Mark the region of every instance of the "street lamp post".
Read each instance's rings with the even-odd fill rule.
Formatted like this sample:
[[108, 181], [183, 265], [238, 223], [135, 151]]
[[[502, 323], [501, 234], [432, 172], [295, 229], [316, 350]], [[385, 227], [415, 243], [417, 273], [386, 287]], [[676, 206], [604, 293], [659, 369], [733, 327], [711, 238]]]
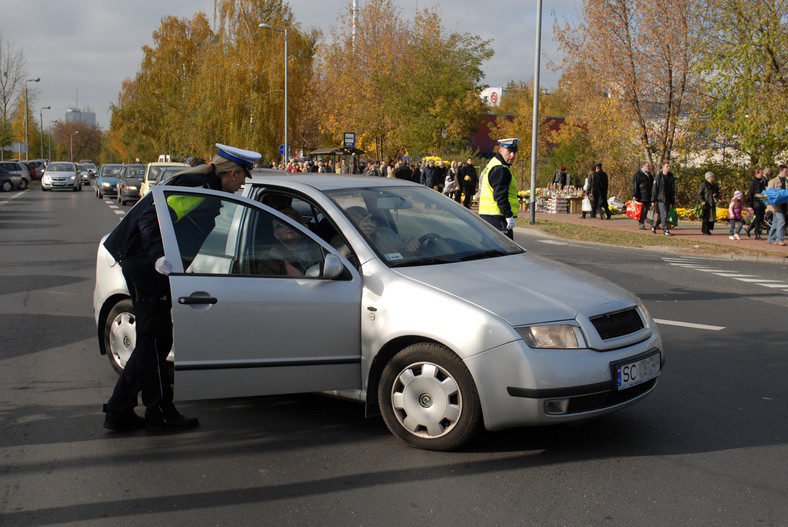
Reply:
[[288, 142], [288, 27], [283, 30], [274, 28], [267, 24], [262, 23], [258, 26], [263, 29], [267, 29], [279, 32], [284, 33], [285, 44], [284, 49], [284, 131], [284, 154], [285, 164], [287, 163], [289, 155]]
[[[26, 137], [25, 135], [26, 143], [26, 153], [25, 159], [29, 160], [28, 152], [29, 150], [29, 135], [28, 100], [28, 95], [27, 82], [39, 82], [41, 78], [37, 77], [36, 78], [30, 79], [25, 80], [24, 86], [25, 98], [25, 127]], [[21, 154], [20, 157], [21, 160]]]
[[48, 109], [46, 110], [51, 109], [51, 106], [47, 106], [40, 108], [40, 122], [41, 142], [40, 140], [41, 146], [41, 154], [40, 158], [43, 159], [43, 150], [44, 152], [43, 145], [43, 110]]
[[71, 161], [73, 164], [73, 158], [74, 160], [73, 153], [73, 136], [77, 134], [79, 134], [79, 130], [76, 130], [76, 131], [72, 133], [70, 139], [71, 139], [71, 143], [70, 147], [71, 151], [70, 157], [71, 155]]

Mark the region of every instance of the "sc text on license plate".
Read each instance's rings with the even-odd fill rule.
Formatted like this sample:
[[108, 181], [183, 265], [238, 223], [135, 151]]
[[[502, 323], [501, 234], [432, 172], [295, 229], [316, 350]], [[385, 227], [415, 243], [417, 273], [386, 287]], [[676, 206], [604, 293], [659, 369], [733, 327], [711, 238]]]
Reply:
[[660, 353], [656, 352], [646, 357], [628, 362], [618, 363], [614, 365], [614, 372], [618, 391], [643, 383], [660, 375]]

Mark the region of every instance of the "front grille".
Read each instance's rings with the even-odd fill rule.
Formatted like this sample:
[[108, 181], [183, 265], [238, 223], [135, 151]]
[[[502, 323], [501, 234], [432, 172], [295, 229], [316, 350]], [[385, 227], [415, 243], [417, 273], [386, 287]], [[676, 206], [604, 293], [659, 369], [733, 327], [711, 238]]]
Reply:
[[632, 334], [644, 328], [643, 320], [635, 308], [625, 310], [589, 318], [602, 339], [605, 340]]

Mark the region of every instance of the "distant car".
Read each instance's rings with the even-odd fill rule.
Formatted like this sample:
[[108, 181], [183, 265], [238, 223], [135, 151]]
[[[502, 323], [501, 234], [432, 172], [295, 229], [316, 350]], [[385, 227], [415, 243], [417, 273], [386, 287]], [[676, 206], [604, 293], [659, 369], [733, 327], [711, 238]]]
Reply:
[[48, 159], [36, 159], [28, 161], [34, 167], [35, 171], [35, 178], [40, 179], [49, 161]]
[[90, 172], [87, 166], [82, 164], [77, 164], [77, 168], [81, 181], [83, 185], [89, 185], [91, 176]]
[[123, 168], [124, 164], [105, 164], [101, 166], [100, 170], [95, 179], [95, 185], [96, 197], [101, 198], [108, 195], [117, 196], [117, 190], [118, 178]]
[[42, 191], [57, 190], [66, 190], [81, 191], [82, 186], [82, 182], [77, 170], [77, 164], [70, 162], [51, 162], [47, 167], [41, 179], [41, 187]]
[[6, 161], [0, 161], [0, 167], [18, 176], [23, 180], [18, 188], [26, 188], [32, 180], [32, 177], [28, 169], [18, 162]]
[[187, 169], [183, 167], [171, 167], [163, 170], [159, 175], [156, 182], [157, 185], [161, 185], [165, 184], [176, 175], [181, 172]]
[[185, 163], [165, 162], [157, 162], [155, 163], [149, 163], [146, 165], [145, 174], [140, 190], [140, 197], [144, 197], [150, 190], [150, 186], [157, 184], [157, 181], [161, 173], [166, 169], [177, 168], [184, 169], [189, 168], [189, 165]]
[[[316, 174], [272, 175], [255, 173], [239, 194], [155, 184], [151, 193], [161, 229], [164, 254], [173, 267], [169, 279], [172, 301], [175, 394], [180, 400], [249, 397], [287, 393], [326, 392], [361, 402], [368, 416], [380, 415], [393, 434], [410, 445], [431, 450], [452, 450], [464, 445], [479, 430], [580, 422], [641, 402], [657, 385], [665, 357], [659, 329], [640, 300], [607, 280], [529, 253], [461, 205], [422, 185], [395, 179]], [[108, 354], [113, 367], [121, 370], [135, 345], [136, 321], [122, 271], [103, 245], [98, 246], [93, 304], [101, 354]]]
[[120, 205], [124, 205], [127, 202], [135, 202], [140, 199], [140, 190], [145, 170], [145, 165], [139, 164], [129, 164], [124, 166], [118, 177], [117, 198]]
[[95, 176], [98, 170], [97, 167], [94, 162], [90, 160], [86, 160], [84, 161], [80, 161], [79, 164], [85, 166], [90, 174], [91, 176]]
[[18, 187], [20, 179], [19, 177], [14, 175], [6, 170], [0, 168], [0, 191], [7, 192], [12, 190]]

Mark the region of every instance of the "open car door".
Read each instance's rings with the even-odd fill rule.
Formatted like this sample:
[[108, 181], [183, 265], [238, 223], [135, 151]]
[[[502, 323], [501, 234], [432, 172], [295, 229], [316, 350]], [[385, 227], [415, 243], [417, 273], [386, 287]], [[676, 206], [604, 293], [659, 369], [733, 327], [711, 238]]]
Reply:
[[[174, 330], [175, 399], [200, 399], [360, 388], [360, 304], [362, 284], [361, 276], [331, 247], [295, 221], [260, 203], [224, 192], [201, 189], [158, 185], [151, 187], [167, 259], [173, 266], [170, 281]], [[276, 231], [290, 229], [290, 244], [285, 247]]]

